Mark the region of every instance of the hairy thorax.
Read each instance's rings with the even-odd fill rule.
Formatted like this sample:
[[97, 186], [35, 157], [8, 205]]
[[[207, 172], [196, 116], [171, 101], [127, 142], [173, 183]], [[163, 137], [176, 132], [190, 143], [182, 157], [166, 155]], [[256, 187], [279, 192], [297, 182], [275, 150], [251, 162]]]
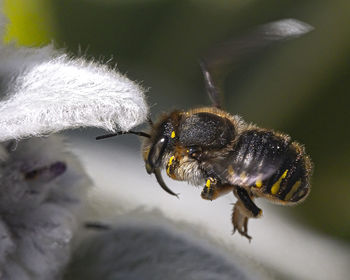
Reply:
[[201, 185], [205, 182], [203, 173], [198, 162], [194, 159], [185, 154], [186, 155], [180, 155], [175, 152], [174, 154], [168, 153], [163, 158], [162, 164], [165, 168], [167, 174], [170, 178], [181, 181], [186, 181], [193, 185]]

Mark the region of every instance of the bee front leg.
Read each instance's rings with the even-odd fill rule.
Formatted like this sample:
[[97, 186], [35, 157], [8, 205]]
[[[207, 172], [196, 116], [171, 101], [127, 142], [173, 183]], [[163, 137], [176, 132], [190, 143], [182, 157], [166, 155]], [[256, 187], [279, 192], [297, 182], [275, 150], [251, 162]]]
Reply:
[[230, 192], [234, 189], [234, 186], [226, 184], [222, 184], [215, 179], [216, 178], [209, 177], [206, 182], [206, 184], [203, 189], [201, 195], [202, 198], [206, 200], [213, 200]]
[[232, 215], [233, 233], [237, 230], [240, 234], [246, 237], [251, 241], [251, 236], [248, 235], [248, 218], [259, 218], [262, 214], [262, 210], [256, 206], [252, 200], [252, 198], [249, 194], [245, 189], [240, 187], [235, 187], [234, 194], [238, 199], [234, 206]]

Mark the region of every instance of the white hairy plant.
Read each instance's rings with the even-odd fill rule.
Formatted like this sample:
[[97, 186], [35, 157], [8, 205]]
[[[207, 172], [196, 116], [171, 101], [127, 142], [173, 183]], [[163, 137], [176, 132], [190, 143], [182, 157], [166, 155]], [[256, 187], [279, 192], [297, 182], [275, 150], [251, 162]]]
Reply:
[[[0, 123], [0, 141], [45, 135], [67, 129], [82, 127], [97, 127], [112, 131], [119, 129], [128, 130], [144, 121], [148, 113], [148, 108], [144, 98], [143, 88], [116, 71], [116, 69], [95, 61], [88, 61], [83, 58], [73, 58], [61, 51], [56, 49], [51, 45], [39, 48], [33, 48], [17, 47], [13, 44], [5, 45], [0, 41], [0, 112], [1, 116]], [[5, 32], [6, 19], [0, 9], [0, 37], [1, 40]], [[2, 8], [2, 1], [0, 0], [0, 8]]]
[[[14, 279], [18, 280], [35, 279], [60, 279], [71, 254], [72, 239], [79, 223], [81, 211], [84, 207], [85, 195], [91, 182], [77, 159], [67, 151], [64, 141], [58, 136], [41, 137], [64, 130], [85, 127], [99, 127], [110, 131], [121, 130], [128, 130], [146, 120], [148, 110], [142, 87], [128, 79], [113, 68], [98, 62], [70, 56], [50, 45], [40, 48], [28, 48], [0, 43], [0, 221], [0, 279]], [[3, 38], [6, 20], [1, 11], [2, 1], [0, 0], [0, 37]]]
[[62, 138], [58, 136], [51, 136], [47, 138], [33, 138], [21, 141], [14, 150], [13, 142], [0, 144], [0, 234], [1, 238], [0, 247], [0, 279], [16, 279], [20, 280], [31, 279], [58, 279], [63, 272], [63, 269], [70, 258], [72, 242], [73, 238], [83, 212], [86, 193], [91, 183], [78, 160], [68, 151]]
[[55, 50], [50, 46], [38, 49], [6, 47], [2, 46], [0, 50], [0, 77], [2, 84], [2, 89], [5, 95], [0, 104], [0, 141], [23, 138], [31, 136], [39, 136], [67, 129], [82, 127], [97, 127], [112, 131], [119, 129], [128, 130], [144, 121], [148, 112], [142, 88], [119, 73], [107, 66], [96, 62], [89, 62], [81, 58], [72, 58], [65, 54]]
[[[104, 128], [112, 131], [116, 129], [127, 130], [140, 123], [147, 117], [147, 110], [142, 88], [107, 66], [94, 62], [88, 62], [81, 58], [72, 58], [50, 46], [39, 48], [19, 48], [1, 45], [0, 50], [0, 87], [2, 98], [0, 105], [0, 163], [0, 235], [2, 239], [0, 246], [0, 279], [58, 279], [70, 257], [71, 243], [79, 218], [79, 210], [83, 207], [85, 194], [91, 182], [76, 159], [65, 151], [65, 144], [57, 135], [45, 138], [32, 137], [46, 135], [66, 129], [91, 126]], [[18, 140], [22, 138], [31, 138], [26, 140], [22, 140], [15, 146], [8, 145], [4, 140]]]

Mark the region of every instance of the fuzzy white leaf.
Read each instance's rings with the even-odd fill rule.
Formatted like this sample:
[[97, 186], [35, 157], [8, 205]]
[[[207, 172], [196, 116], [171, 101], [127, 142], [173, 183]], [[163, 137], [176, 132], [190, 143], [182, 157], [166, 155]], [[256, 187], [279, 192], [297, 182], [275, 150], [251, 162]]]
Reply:
[[67, 129], [82, 127], [97, 127], [112, 131], [119, 129], [126, 131], [141, 123], [147, 118], [148, 110], [142, 88], [114, 70], [105, 65], [94, 62], [88, 62], [82, 58], [74, 59], [65, 54], [56, 51], [50, 46], [35, 49], [7, 47], [3, 46], [0, 49], [0, 78], [2, 78], [2, 87], [6, 94], [4, 99], [0, 104], [0, 141], [11, 139], [18, 139], [33, 136], [39, 136]]

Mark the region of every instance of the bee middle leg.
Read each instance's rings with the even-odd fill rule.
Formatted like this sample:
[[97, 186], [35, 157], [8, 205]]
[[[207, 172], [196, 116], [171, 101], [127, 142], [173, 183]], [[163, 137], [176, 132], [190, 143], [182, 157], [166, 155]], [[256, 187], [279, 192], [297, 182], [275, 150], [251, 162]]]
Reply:
[[252, 199], [252, 197], [245, 189], [240, 187], [236, 187], [234, 191], [233, 190], [234, 194], [238, 199], [234, 206], [232, 215], [233, 233], [237, 230], [240, 234], [246, 237], [251, 241], [251, 236], [248, 235], [248, 222], [249, 218], [259, 218], [262, 214], [262, 210], [255, 205]]
[[214, 200], [219, 197], [224, 195], [232, 191], [235, 187], [231, 185], [227, 184], [222, 184], [215, 179], [211, 177], [209, 177], [206, 182], [206, 184], [203, 189], [201, 195], [202, 198], [206, 200]]

